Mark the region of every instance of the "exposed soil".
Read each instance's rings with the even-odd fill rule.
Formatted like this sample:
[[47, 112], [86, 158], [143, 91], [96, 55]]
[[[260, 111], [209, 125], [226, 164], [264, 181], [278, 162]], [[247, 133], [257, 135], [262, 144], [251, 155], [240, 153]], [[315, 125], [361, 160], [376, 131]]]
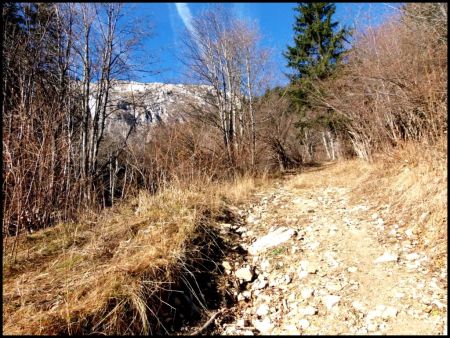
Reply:
[[[220, 266], [221, 277], [214, 285], [217, 290], [214, 304], [196, 323], [190, 322], [177, 332], [185, 333], [241, 335], [275, 334], [447, 334], [447, 266], [436, 267], [425, 252], [419, 248], [417, 235], [407, 225], [385, 224], [384, 217], [390, 212], [389, 205], [372, 205], [370, 200], [351, 202], [351, 187], [316, 184], [312, 186], [299, 184], [294, 174], [286, 177], [269, 190], [261, 191], [255, 196], [257, 202], [242, 209], [233, 209], [236, 218], [220, 222], [219, 236], [223, 242], [221, 247], [227, 249], [216, 263]], [[248, 253], [257, 240], [276, 230], [284, 232], [288, 240], [253, 254]], [[320, 179], [316, 172], [327, 168], [302, 173], [303, 182]], [[237, 279], [236, 272], [242, 268], [251, 274], [251, 280]], [[212, 319], [203, 329], [199, 330], [208, 319]]]

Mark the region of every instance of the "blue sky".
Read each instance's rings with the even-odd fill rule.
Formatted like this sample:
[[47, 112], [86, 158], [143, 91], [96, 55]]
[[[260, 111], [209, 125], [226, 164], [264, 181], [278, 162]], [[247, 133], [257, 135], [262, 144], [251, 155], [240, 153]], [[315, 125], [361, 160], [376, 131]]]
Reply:
[[[189, 16], [195, 16], [212, 4], [206, 3], [158, 3], [127, 3], [127, 10], [133, 17], [142, 19], [145, 23], [153, 26], [153, 36], [145, 40], [142, 51], [143, 55], [155, 55], [156, 63], [148, 67], [160, 71], [158, 75], [142, 75], [138, 80], [145, 82], [153, 82], [186, 83], [190, 81], [183, 76], [183, 66], [179, 60], [179, 50], [177, 43], [181, 37], [181, 33], [189, 23]], [[297, 3], [226, 3], [225, 6], [231, 7], [237, 16], [256, 22], [263, 37], [262, 46], [272, 49], [273, 63], [275, 67], [276, 81], [272, 85], [288, 83], [283, 73], [289, 71], [285, 66], [286, 62], [282, 54], [288, 44], [292, 44], [293, 38], [294, 8]], [[393, 3], [336, 3], [336, 11], [334, 19], [341, 23], [351, 27], [355, 26], [362, 27], [369, 25], [377, 25], [382, 22], [385, 17], [395, 11], [392, 7], [397, 5]]]

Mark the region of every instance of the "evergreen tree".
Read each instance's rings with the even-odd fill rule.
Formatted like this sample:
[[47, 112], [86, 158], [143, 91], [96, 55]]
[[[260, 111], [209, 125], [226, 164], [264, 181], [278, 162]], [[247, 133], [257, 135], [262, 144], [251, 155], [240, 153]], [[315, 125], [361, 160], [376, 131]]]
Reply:
[[328, 107], [321, 106], [321, 100], [317, 101], [317, 97], [326, 98], [326, 93], [322, 92], [322, 87], [314, 85], [316, 81], [326, 79], [332, 75], [341, 61], [345, 51], [344, 44], [351, 32], [345, 27], [337, 30], [338, 22], [331, 20], [336, 10], [336, 6], [332, 3], [298, 3], [298, 7], [293, 9], [299, 13], [295, 18], [294, 31], [294, 46], [287, 46], [287, 51], [283, 54], [288, 62], [287, 66], [293, 69], [294, 73], [289, 75], [292, 85], [288, 88], [292, 101], [297, 107], [300, 118], [296, 125], [299, 130], [299, 135], [305, 135], [307, 130], [314, 130], [321, 133], [328, 154], [328, 148], [332, 150], [330, 158], [335, 159], [334, 150], [337, 132], [346, 122], [339, 117]]
[[344, 48], [344, 43], [347, 37], [350, 33], [348, 29], [343, 28], [336, 32], [337, 22], [333, 22], [332, 17], [335, 12], [336, 8], [333, 3], [299, 3], [295, 9], [299, 14], [294, 25], [294, 46], [287, 46], [287, 50], [283, 55], [287, 58], [288, 62], [287, 66], [294, 69], [295, 73], [290, 75], [291, 82], [307, 78], [311, 79], [316, 78], [322, 79], [330, 75], [343, 56]]

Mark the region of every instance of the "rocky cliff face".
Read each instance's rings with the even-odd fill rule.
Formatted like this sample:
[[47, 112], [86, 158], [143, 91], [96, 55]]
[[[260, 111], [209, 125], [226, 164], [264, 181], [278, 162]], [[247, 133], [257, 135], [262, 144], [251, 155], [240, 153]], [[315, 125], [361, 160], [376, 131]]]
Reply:
[[194, 106], [202, 106], [205, 104], [203, 98], [207, 95], [211, 95], [211, 88], [205, 85], [168, 84], [160, 83], [144, 83], [120, 81], [113, 85], [110, 94], [110, 101], [108, 117], [106, 121], [106, 133], [125, 136], [132, 126], [135, 131], [146, 130], [150, 127], [159, 123], [166, 123], [172, 121], [183, 121], [187, 116]]

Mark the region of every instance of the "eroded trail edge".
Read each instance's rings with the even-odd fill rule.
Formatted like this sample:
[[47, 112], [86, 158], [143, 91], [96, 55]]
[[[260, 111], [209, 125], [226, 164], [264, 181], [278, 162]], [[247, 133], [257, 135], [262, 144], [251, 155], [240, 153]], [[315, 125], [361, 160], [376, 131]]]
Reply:
[[310, 187], [304, 183], [317, 178], [313, 172], [303, 174], [300, 183], [297, 176], [289, 176], [269, 190], [259, 192], [256, 196], [258, 202], [234, 211], [245, 221], [237, 224], [221, 223], [223, 235], [233, 235], [234, 249], [242, 248], [240, 255], [226, 258], [221, 262], [227, 282], [235, 281], [235, 287], [229, 289], [230, 296], [237, 303], [230, 303], [226, 311], [227, 315], [215, 318], [209, 333], [254, 335], [261, 334], [447, 334], [447, 266], [433, 267], [427, 254], [419, 249], [417, 238], [412, 228], [395, 224], [385, 224], [384, 217], [389, 211], [389, 205], [371, 205], [370, 201], [350, 202], [351, 189], [332, 185]]

